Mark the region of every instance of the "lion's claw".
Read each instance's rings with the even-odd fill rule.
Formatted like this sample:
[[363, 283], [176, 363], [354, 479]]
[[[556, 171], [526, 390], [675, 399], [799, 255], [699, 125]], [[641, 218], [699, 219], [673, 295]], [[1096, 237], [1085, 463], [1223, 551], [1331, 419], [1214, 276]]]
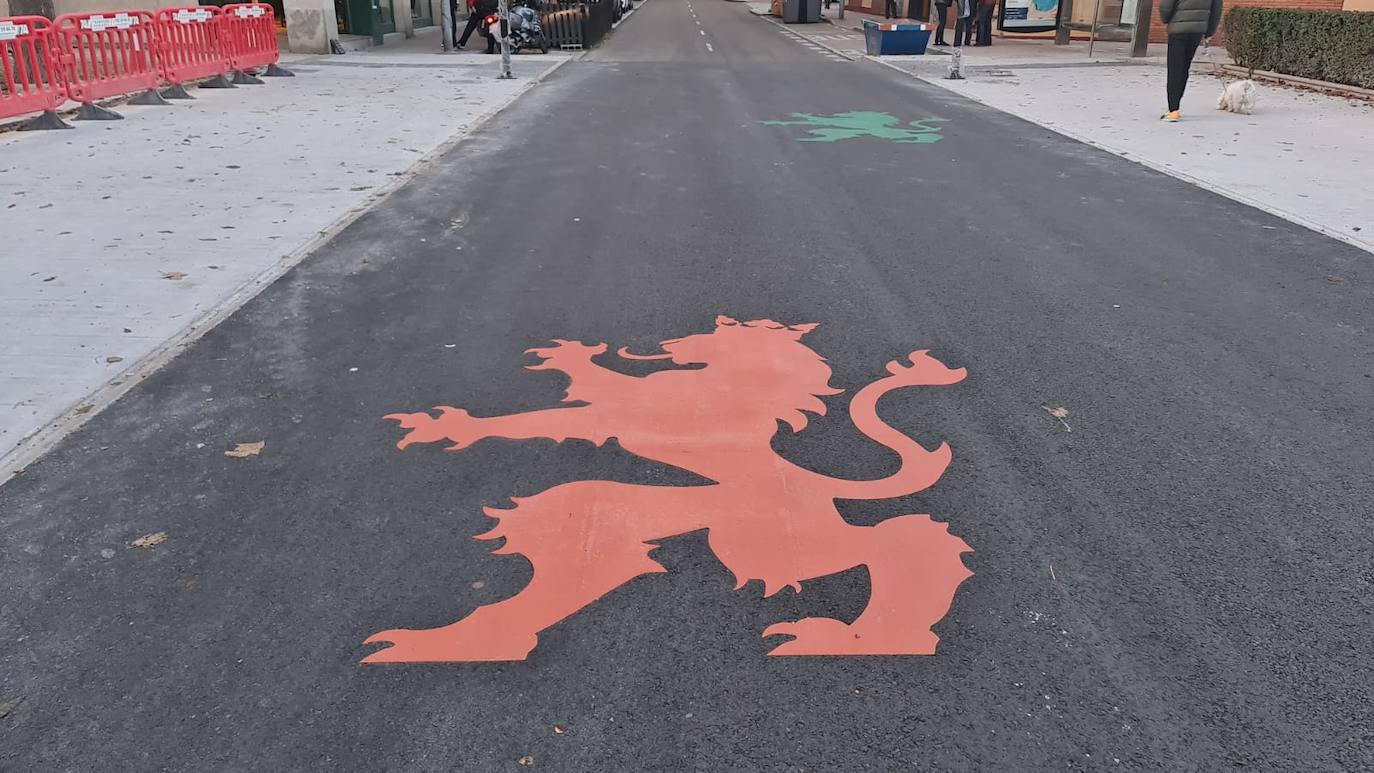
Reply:
[[384, 419], [398, 421], [401, 427], [410, 430], [397, 444], [399, 450], [416, 443], [428, 443], [449, 440], [454, 442], [447, 450], [457, 450], [465, 447], [481, 437], [474, 427], [476, 420], [466, 410], [449, 406], [436, 406], [434, 410], [440, 411], [438, 418], [424, 412], [403, 414], [404, 413], [387, 414]]
[[796, 621], [775, 623], [766, 628], [762, 634], [765, 638], [777, 635], [787, 635], [795, 638], [777, 646], [767, 654], [771, 655], [811, 655], [840, 654], [853, 647], [852, 641], [859, 637], [849, 625], [831, 618], [814, 617], [801, 619]]
[[769, 656], [848, 655], [933, 655], [938, 639], [931, 631], [904, 630], [896, 634], [875, 630], [859, 621], [857, 625], [851, 625], [831, 618], [813, 617], [790, 622], [776, 623], [765, 629], [762, 636], [787, 635], [795, 637], [769, 651]]
[[526, 354], [533, 354], [546, 360], [556, 357], [573, 357], [590, 359], [608, 351], [608, 344], [602, 343], [590, 345], [580, 342], [561, 339], [552, 339], [553, 346], [531, 348], [526, 350]]
[[391, 644], [386, 648], [378, 650], [365, 657], [361, 662], [367, 664], [392, 663], [428, 663], [524, 660], [537, 643], [536, 634], [518, 634], [506, 631], [484, 636], [477, 630], [462, 630], [460, 625], [424, 630], [394, 629], [380, 632], [366, 639], [364, 644]]

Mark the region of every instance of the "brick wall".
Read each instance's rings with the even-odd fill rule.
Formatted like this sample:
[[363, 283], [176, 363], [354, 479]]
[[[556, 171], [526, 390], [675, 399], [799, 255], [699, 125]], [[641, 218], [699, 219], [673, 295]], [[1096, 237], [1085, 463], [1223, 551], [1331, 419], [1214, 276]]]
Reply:
[[[1223, 13], [1231, 7], [1270, 7], [1294, 9], [1341, 11], [1346, 0], [1287, 0], [1281, 3], [1274, 0], [1223, 0]], [[1167, 27], [1159, 18], [1157, 0], [1153, 11], [1150, 32], [1150, 42], [1164, 42], [1167, 37]], [[1213, 40], [1213, 44], [1224, 44], [1224, 38], [1220, 30]]]

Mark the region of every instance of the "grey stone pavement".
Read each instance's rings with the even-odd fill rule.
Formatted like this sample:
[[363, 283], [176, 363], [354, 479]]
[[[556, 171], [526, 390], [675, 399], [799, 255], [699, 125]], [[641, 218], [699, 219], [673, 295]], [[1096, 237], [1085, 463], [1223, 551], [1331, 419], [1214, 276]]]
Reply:
[[405, 43], [336, 57], [291, 58], [299, 77], [270, 79], [263, 86], [193, 91], [197, 99], [167, 107], [120, 106], [126, 121], [83, 123], [70, 132], [0, 133], [0, 211], [6, 243], [0, 266], [0, 446], [0, 479], [46, 448], [54, 434], [117, 396], [120, 387], [165, 360], [175, 342], [194, 334], [263, 287], [338, 223], [372, 204], [469, 127], [506, 104], [568, 55], [517, 56], [518, 80], [498, 81], [495, 60], [481, 54], [439, 54], [436, 30]]

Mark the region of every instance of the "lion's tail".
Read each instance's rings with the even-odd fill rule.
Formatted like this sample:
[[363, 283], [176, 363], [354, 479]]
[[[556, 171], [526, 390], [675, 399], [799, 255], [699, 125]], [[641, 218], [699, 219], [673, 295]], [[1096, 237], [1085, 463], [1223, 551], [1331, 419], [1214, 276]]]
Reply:
[[887, 365], [890, 375], [868, 385], [856, 393], [850, 404], [850, 418], [864, 435], [896, 452], [902, 464], [897, 472], [885, 478], [868, 481], [833, 481], [830, 487], [836, 499], [884, 499], [908, 495], [930, 487], [942, 476], [953, 455], [945, 442], [932, 451], [885, 423], [878, 415], [876, 408], [878, 401], [888, 393], [905, 387], [950, 385], [962, 381], [968, 373], [964, 368], [950, 369], [923, 350], [911, 354], [909, 366], [896, 360]]

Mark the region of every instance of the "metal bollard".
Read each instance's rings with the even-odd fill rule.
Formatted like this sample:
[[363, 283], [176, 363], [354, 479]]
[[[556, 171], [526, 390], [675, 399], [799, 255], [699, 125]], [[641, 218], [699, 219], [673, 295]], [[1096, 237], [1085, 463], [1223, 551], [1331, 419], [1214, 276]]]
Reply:
[[953, 80], [958, 80], [965, 79], [963, 69], [962, 52], [960, 48], [956, 47], [953, 52], [952, 57], [952, 62], [948, 65], [946, 79]]

